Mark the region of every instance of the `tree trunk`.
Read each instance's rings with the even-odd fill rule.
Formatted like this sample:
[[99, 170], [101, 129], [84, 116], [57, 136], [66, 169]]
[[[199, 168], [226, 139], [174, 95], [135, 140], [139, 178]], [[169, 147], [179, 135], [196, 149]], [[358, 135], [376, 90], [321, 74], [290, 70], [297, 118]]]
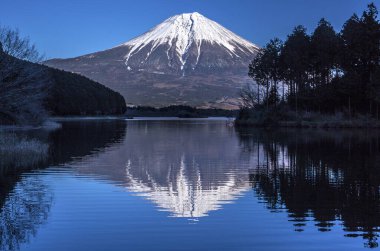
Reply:
[[275, 101], [274, 99], [275, 103], [274, 105], [276, 108], [277, 104], [278, 90], [277, 87], [277, 80], [274, 80], [275, 95]]
[[349, 115], [349, 119], [351, 122], [351, 100], [350, 96], [348, 101]]
[[267, 112], [269, 108], [269, 79], [267, 79], [266, 88], [266, 100]]
[[258, 83], [256, 83], [257, 85], [257, 104], [260, 105], [260, 88]]
[[298, 91], [300, 90], [297, 89], [297, 85], [295, 85], [295, 90], [296, 88], [295, 92], [295, 96], [296, 110], [296, 117], [298, 117]]

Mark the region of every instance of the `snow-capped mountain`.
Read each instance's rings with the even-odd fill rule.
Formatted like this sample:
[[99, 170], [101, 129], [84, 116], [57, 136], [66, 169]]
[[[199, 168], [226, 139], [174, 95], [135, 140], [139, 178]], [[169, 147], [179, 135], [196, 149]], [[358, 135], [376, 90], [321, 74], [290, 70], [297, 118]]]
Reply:
[[173, 104], [185, 104], [199, 106], [220, 106], [226, 108], [233, 108], [239, 88], [248, 81], [246, 76], [248, 64], [252, 60], [259, 48], [255, 45], [237, 35], [215, 22], [196, 12], [178, 15], [171, 17], [142, 35], [111, 49], [70, 59], [57, 59], [46, 61], [47, 65], [62, 69], [80, 73], [114, 89], [124, 95], [128, 103], [136, 105], [144, 105], [163, 106]]

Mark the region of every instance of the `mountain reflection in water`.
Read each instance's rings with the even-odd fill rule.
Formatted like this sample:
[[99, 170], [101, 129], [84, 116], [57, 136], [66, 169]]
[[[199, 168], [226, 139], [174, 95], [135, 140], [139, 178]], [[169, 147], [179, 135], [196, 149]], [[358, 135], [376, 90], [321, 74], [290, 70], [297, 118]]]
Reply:
[[160, 210], [169, 211], [171, 216], [195, 218], [207, 216], [209, 212], [220, 209], [222, 205], [236, 200], [252, 187], [257, 197], [264, 201], [269, 209], [274, 212], [278, 209], [286, 209], [296, 231], [302, 231], [311, 223], [320, 231], [330, 231], [335, 224], [342, 224], [347, 237], [364, 237], [366, 247], [376, 247], [380, 223], [380, 132], [352, 131], [324, 131], [308, 130], [270, 131], [255, 129], [232, 129], [220, 123], [205, 122], [189, 123], [181, 122], [139, 121], [129, 124], [124, 141], [120, 145], [102, 154], [85, 158], [73, 164], [78, 173], [99, 176], [121, 185], [156, 204]]
[[221, 125], [221, 123], [203, 122], [194, 123], [138, 121], [128, 125], [128, 132], [122, 145], [104, 153], [88, 157], [71, 164], [79, 174], [86, 175], [96, 175], [112, 181], [126, 187], [130, 191], [146, 198], [155, 203], [159, 209], [170, 212], [172, 217], [184, 217], [195, 218], [207, 216], [210, 211], [220, 209], [221, 205], [229, 203], [250, 189], [248, 179], [248, 163], [241, 158], [239, 144], [235, 137], [231, 137], [234, 133], [232, 129]]
[[[111, 220], [106, 223], [119, 228], [100, 228], [96, 230], [128, 236], [130, 225], [136, 228], [137, 234], [127, 238], [113, 238], [114, 248], [122, 247], [123, 242], [142, 245], [140, 250], [149, 250], [149, 243], [137, 241], [158, 229], [161, 234], [162, 249], [173, 247], [169, 240], [177, 239], [181, 242], [191, 237], [197, 240], [212, 228], [216, 235], [226, 234], [221, 243], [239, 246], [249, 248], [261, 241], [254, 237], [269, 234], [285, 234], [284, 239], [277, 238], [279, 243], [289, 241], [295, 245], [288, 247], [301, 250], [304, 246], [296, 240], [315, 230], [309, 242], [317, 246], [321, 237], [336, 231], [348, 246], [352, 240], [362, 241], [342, 236], [362, 238], [366, 248], [377, 248], [380, 226], [380, 132], [374, 131], [277, 130], [272, 131], [249, 128], [231, 128], [223, 121], [202, 120], [182, 121], [95, 121], [64, 121], [61, 129], [53, 132], [37, 132], [32, 136], [49, 143], [50, 156], [47, 163], [34, 170], [25, 170], [0, 177], [0, 250], [15, 250], [32, 239], [39, 239], [39, 226], [49, 223], [50, 212], [55, 208], [54, 200], [71, 201], [73, 194], [84, 188], [82, 182], [91, 184], [84, 194], [90, 197], [79, 197], [84, 202], [77, 209], [74, 204], [63, 204], [73, 209], [69, 215], [77, 220], [68, 222], [56, 218], [54, 224], [59, 224], [53, 229], [58, 236], [66, 226], [72, 232], [78, 225], [90, 232], [88, 222], [96, 222], [102, 217]], [[100, 195], [91, 195], [92, 190], [106, 189], [101, 184], [116, 187], [121, 191], [106, 191]], [[145, 208], [144, 215], [133, 214], [142, 208], [141, 201], [155, 205], [155, 209]], [[134, 219], [118, 224], [112, 221], [128, 217], [128, 211]], [[187, 219], [200, 222], [193, 228], [189, 227]], [[277, 220], [259, 219], [267, 213]], [[268, 226], [268, 230], [256, 229], [261, 224]], [[53, 243], [47, 246], [35, 246], [36, 250], [40, 247], [56, 248]], [[262, 240], [264, 244], [273, 237], [268, 236]], [[240, 228], [232, 238], [231, 231]], [[187, 247], [197, 249], [195, 242]], [[131, 197], [144, 199], [131, 201]], [[86, 177], [77, 181], [74, 177]], [[159, 217], [157, 211], [165, 211]], [[83, 239], [82, 246], [89, 244]], [[256, 220], [254, 227], [248, 225]], [[184, 225], [180, 218], [186, 218]], [[70, 189], [61, 184], [71, 185]], [[234, 212], [228, 204], [233, 204]], [[209, 234], [209, 242], [214, 241]], [[268, 246], [258, 246], [264, 250]], [[262, 212], [258, 216], [253, 212]], [[333, 236], [334, 242], [339, 237]], [[346, 250], [340, 245], [339, 250]], [[153, 230], [146, 231], [147, 226]]]

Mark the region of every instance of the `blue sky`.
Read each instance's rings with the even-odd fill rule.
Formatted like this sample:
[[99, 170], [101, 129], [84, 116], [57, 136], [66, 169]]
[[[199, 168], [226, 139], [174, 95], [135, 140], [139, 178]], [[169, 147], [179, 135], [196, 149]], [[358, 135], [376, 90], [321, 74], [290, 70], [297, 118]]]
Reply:
[[[2, 0], [1, 7], [0, 24], [19, 29], [22, 35], [29, 36], [41, 52], [45, 54], [47, 58], [60, 57], [72, 57], [109, 48], [127, 41], [151, 28], [165, 19], [176, 14], [196, 11], [217, 22], [241, 36], [259, 45], [264, 45], [270, 38], [277, 37], [284, 39], [294, 26], [302, 23], [310, 30], [314, 29], [319, 19], [324, 16], [339, 30], [343, 24], [354, 12], [361, 14], [370, 0], [134, 0]], [[375, 4], [380, 7], [380, 0], [374, 0]]]

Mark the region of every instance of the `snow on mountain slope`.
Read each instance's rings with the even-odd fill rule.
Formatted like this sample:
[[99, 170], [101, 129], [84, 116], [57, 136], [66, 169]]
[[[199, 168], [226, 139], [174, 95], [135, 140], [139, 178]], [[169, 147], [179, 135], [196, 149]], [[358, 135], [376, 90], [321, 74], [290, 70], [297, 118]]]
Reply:
[[171, 60], [169, 52], [174, 46], [176, 55], [179, 59], [181, 64], [181, 71], [183, 69], [188, 57], [189, 50], [193, 45], [197, 48], [196, 53], [196, 60], [195, 67], [198, 63], [201, 52], [202, 43], [208, 43], [222, 47], [230, 54], [231, 58], [238, 57], [242, 53], [250, 55], [258, 50], [257, 46], [242, 38], [223, 27], [217, 23], [207, 18], [196, 12], [172, 16], [146, 33], [122, 45], [130, 47], [130, 50], [125, 58], [125, 64], [128, 66], [129, 61], [132, 56], [137, 54], [149, 46], [149, 52], [146, 53], [145, 62], [153, 52], [162, 45], [168, 45], [166, 52], [168, 60]]

